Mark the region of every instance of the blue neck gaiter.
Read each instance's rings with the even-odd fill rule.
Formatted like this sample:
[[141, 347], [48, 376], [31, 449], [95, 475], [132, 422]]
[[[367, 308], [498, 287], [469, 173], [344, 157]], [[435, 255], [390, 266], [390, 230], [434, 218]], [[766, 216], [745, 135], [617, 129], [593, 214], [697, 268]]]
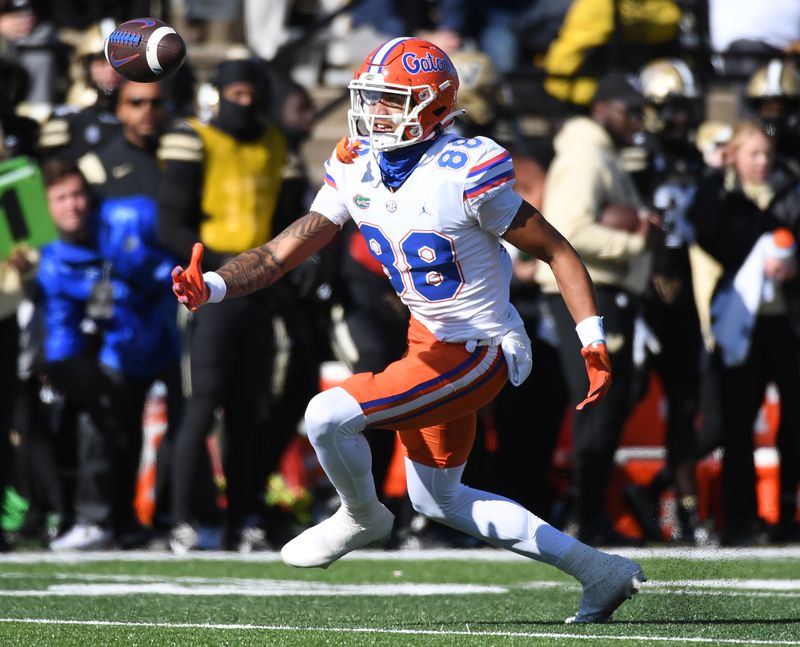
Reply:
[[391, 189], [398, 189], [413, 171], [424, 153], [437, 138], [425, 141], [406, 147], [394, 150], [381, 152], [378, 156], [378, 160], [383, 183]]

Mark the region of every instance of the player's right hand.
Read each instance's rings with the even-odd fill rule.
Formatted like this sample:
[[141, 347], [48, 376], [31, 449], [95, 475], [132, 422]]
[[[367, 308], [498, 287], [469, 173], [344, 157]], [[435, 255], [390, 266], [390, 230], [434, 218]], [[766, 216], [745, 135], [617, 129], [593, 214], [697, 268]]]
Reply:
[[359, 155], [357, 151], [361, 147], [361, 143], [357, 138], [351, 141], [349, 137], [343, 137], [337, 144], [335, 148], [335, 153], [338, 160], [345, 164], [352, 164], [357, 159]]
[[180, 266], [176, 266], [172, 271], [173, 284], [172, 289], [179, 302], [192, 311], [196, 311], [198, 307], [208, 301], [210, 292], [204, 280], [201, 265], [204, 249], [202, 243], [194, 243], [189, 267], [185, 270]]
[[589, 390], [585, 399], [575, 407], [578, 410], [582, 410], [586, 405], [595, 401], [601, 397], [607, 392], [611, 385], [611, 370], [610, 361], [605, 343], [601, 342], [596, 342], [581, 349], [581, 354], [585, 361], [587, 374], [590, 382]]

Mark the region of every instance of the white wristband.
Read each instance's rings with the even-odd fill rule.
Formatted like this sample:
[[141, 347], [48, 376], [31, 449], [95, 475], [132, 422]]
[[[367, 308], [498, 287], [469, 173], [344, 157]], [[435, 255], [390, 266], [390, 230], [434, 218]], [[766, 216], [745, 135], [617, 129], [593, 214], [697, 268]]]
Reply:
[[225, 297], [227, 291], [227, 287], [222, 277], [218, 273], [211, 271], [203, 273], [203, 278], [209, 289], [209, 303], [217, 303], [222, 301]]
[[605, 334], [601, 316], [592, 316], [584, 319], [576, 325], [576, 331], [579, 337], [582, 347], [588, 346], [596, 342], [601, 342], [605, 343]]

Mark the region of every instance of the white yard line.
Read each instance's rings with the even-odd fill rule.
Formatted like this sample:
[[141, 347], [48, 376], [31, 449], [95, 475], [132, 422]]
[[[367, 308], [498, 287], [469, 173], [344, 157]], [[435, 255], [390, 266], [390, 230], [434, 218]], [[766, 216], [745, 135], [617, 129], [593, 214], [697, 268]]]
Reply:
[[[0, 588], [0, 597], [77, 597], [143, 595], [284, 597], [313, 596], [420, 596], [443, 595], [506, 594], [515, 589], [532, 590], [560, 589], [565, 590], [579, 590], [577, 583], [569, 581], [533, 581], [508, 585], [491, 585], [452, 583], [419, 583], [402, 581], [403, 571], [394, 571], [396, 580], [382, 583], [350, 583], [346, 584], [270, 578], [249, 578], [108, 574], [80, 573], [30, 574], [14, 570], [1, 574], [5, 581], [24, 579], [44, 582], [44, 587], [35, 589]], [[800, 579], [729, 579], [707, 579], [651, 581], [644, 584], [643, 593], [653, 594], [789, 598], [800, 597]]]
[[383, 629], [363, 627], [342, 628], [330, 627], [291, 626], [279, 625], [171, 623], [77, 620], [57, 620], [33, 618], [0, 618], [0, 623], [8, 623], [73, 626], [178, 629], [200, 629], [246, 631], [304, 632], [340, 634], [378, 634], [383, 635], [501, 637], [545, 639], [545, 638], [626, 642], [645, 642], [690, 643], [724, 645], [800, 645], [800, 641], [788, 640], [760, 640], [644, 635], [616, 636], [612, 635], [548, 632], [523, 632], [435, 630], [405, 629]]
[[[191, 552], [185, 555], [176, 555], [166, 552], [140, 551], [107, 551], [68, 553], [35, 552], [0, 553], [0, 565], [8, 563], [39, 563], [62, 562], [75, 563], [105, 561], [146, 561], [150, 562], [200, 560], [206, 561], [253, 562], [271, 563], [281, 561], [277, 551], [269, 551], [241, 554], [231, 552], [205, 551]], [[772, 560], [777, 559], [800, 560], [800, 546], [785, 547], [751, 548], [744, 549], [730, 548], [670, 548], [607, 549], [609, 552], [636, 559], [660, 558], [705, 561], [731, 561], [743, 559]], [[374, 550], [359, 550], [345, 556], [343, 560], [390, 561], [465, 561], [503, 562], [530, 561], [525, 557], [503, 550], [486, 548], [473, 550], [457, 549], [405, 550], [396, 551]]]
[[205, 596], [294, 597], [368, 596], [373, 597], [409, 596], [439, 596], [503, 594], [510, 593], [507, 587], [482, 585], [401, 583], [387, 584], [329, 584], [314, 582], [273, 580], [268, 582], [258, 580], [245, 584], [227, 584], [215, 582], [189, 585], [163, 578], [155, 582], [113, 583], [75, 583], [50, 585], [43, 589], [27, 589], [23, 590], [7, 589], [0, 590], [0, 597], [98, 597], [136, 595], [169, 595], [185, 597]]

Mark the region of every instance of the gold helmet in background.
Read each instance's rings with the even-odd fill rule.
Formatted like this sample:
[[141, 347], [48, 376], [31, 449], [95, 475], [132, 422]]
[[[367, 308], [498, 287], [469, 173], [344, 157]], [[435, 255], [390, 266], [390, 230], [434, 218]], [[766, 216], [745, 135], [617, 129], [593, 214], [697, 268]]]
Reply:
[[484, 53], [477, 51], [458, 51], [451, 54], [451, 60], [457, 71], [459, 80], [458, 107], [466, 110], [466, 119], [479, 126], [485, 126], [493, 121], [496, 115], [495, 105], [499, 77], [490, 58]]
[[640, 73], [640, 80], [645, 98], [650, 102], [656, 104], [661, 104], [670, 98], [682, 98], [695, 99], [699, 97], [697, 83], [693, 74], [686, 63], [679, 59], [657, 59], [644, 66]]
[[105, 38], [115, 29], [115, 21], [110, 18], [105, 18], [92, 24], [81, 32], [76, 32], [69, 40], [74, 48], [74, 56], [72, 60], [70, 74], [72, 81], [65, 100], [69, 104], [84, 107], [94, 104], [98, 98], [99, 94], [113, 93], [117, 87], [100, 89], [91, 77], [90, 66], [99, 57], [104, 57]]
[[683, 60], [671, 58], [663, 58], [651, 61], [640, 70], [639, 78], [646, 103], [644, 125], [647, 132], [656, 133], [664, 131], [668, 121], [672, 120], [682, 108], [685, 113], [683, 121], [689, 120], [694, 124], [699, 123], [702, 104], [701, 96], [695, 76]]
[[76, 56], [81, 59], [85, 59], [100, 54], [104, 54], [105, 39], [114, 30], [115, 26], [113, 19], [103, 19], [94, 23], [84, 30], [81, 35], [76, 48]]
[[746, 93], [748, 99], [753, 100], [769, 99], [773, 98], [800, 99], [800, 72], [793, 63], [773, 58], [769, 63], [760, 68], [753, 74], [748, 83]]

